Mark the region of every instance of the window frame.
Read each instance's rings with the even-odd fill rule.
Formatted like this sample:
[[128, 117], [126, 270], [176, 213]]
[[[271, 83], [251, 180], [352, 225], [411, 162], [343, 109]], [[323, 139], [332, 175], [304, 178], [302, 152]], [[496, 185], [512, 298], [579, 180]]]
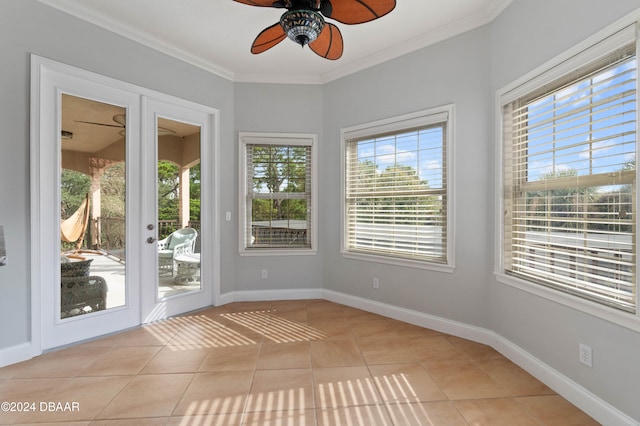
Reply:
[[[640, 300], [638, 296], [638, 286], [640, 274], [637, 257], [635, 274], [636, 290], [636, 313], [630, 313], [610, 306], [508, 274], [505, 269], [506, 260], [505, 235], [504, 155], [503, 118], [503, 107], [539, 89], [544, 86], [568, 75], [574, 70], [582, 68], [597, 61], [611, 52], [632, 42], [636, 42], [636, 89], [640, 80], [639, 54], [640, 48], [636, 35], [639, 13], [633, 13], [607, 27], [516, 80], [496, 91], [494, 107], [496, 143], [495, 148], [496, 164], [500, 166], [495, 168], [495, 212], [495, 256], [494, 275], [498, 282], [551, 301], [640, 332]], [[636, 93], [636, 136], [640, 135], [639, 117], [640, 91]], [[636, 190], [634, 205], [636, 215], [634, 224], [637, 230], [639, 222], [638, 213], [640, 191]], [[635, 174], [636, 182], [640, 174], [640, 168], [636, 167]]]
[[[340, 254], [343, 258], [367, 261], [435, 271], [449, 273], [453, 273], [455, 268], [455, 220], [454, 167], [453, 154], [455, 143], [455, 104], [441, 106], [349, 127], [342, 128], [340, 133], [341, 137], [341, 240]], [[347, 160], [348, 140], [355, 138], [372, 137], [384, 134], [398, 133], [438, 123], [444, 123], [445, 133], [444, 143], [445, 153], [445, 187], [443, 191], [446, 195], [446, 261], [442, 263], [423, 259], [417, 260], [379, 253], [374, 254], [350, 250], [348, 245], [347, 178]]]
[[[313, 255], [317, 254], [317, 175], [317, 134], [305, 133], [279, 133], [257, 132], [239, 132], [239, 178], [238, 239], [239, 255], [244, 256], [269, 256], [292, 255]], [[311, 148], [310, 175], [311, 180], [310, 197], [311, 201], [310, 214], [310, 247], [283, 248], [275, 247], [258, 247], [250, 248], [246, 247], [248, 225], [246, 221], [248, 208], [247, 204], [248, 200], [247, 195], [250, 184], [247, 180], [247, 145], [299, 146], [307, 146]]]

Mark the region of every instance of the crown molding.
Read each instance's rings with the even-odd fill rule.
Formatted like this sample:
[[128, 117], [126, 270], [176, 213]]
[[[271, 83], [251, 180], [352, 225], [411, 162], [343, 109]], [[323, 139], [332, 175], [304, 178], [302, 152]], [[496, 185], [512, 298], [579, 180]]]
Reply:
[[488, 8], [421, 35], [401, 44], [390, 47], [332, 70], [323, 74], [313, 75], [246, 73], [237, 73], [210, 61], [205, 60], [181, 49], [172, 46], [129, 25], [125, 25], [95, 12], [77, 3], [66, 0], [36, 0], [41, 3], [112, 32], [209, 72], [232, 82], [247, 83], [304, 84], [321, 85], [389, 61], [490, 23], [511, 4], [513, 0], [494, 0]]

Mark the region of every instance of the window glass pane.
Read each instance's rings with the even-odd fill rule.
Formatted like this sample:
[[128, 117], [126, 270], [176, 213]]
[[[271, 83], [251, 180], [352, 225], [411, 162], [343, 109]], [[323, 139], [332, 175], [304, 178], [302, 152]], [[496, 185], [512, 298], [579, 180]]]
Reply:
[[81, 315], [90, 315], [98, 311], [124, 306], [127, 302], [125, 250], [126, 252], [126, 149], [125, 136], [126, 108], [66, 94], [62, 94], [60, 199], [61, 219], [60, 228], [61, 248], [60, 319], [69, 318]]
[[346, 234], [347, 250], [355, 253], [372, 254], [442, 263], [447, 263], [446, 176], [445, 158], [446, 152], [445, 122], [400, 132], [347, 141]]
[[577, 71], [574, 81], [562, 80], [562, 84], [532, 100], [518, 100], [504, 107], [505, 208], [505, 270], [510, 274], [624, 310], [635, 312], [636, 296], [635, 269], [635, 221], [636, 89], [635, 48], [630, 46], [621, 57], [612, 57], [609, 64], [596, 70], [586, 67], [584, 72]]
[[311, 248], [310, 232], [311, 218], [310, 204], [311, 200], [311, 146], [264, 144], [247, 144], [247, 173], [252, 186], [248, 189], [246, 249], [293, 248]]

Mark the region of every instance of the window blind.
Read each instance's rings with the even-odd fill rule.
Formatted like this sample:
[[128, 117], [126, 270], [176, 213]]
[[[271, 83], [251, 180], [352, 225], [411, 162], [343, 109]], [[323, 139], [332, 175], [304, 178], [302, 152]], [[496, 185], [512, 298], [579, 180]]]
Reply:
[[248, 249], [257, 248], [263, 249], [276, 248], [311, 248], [311, 172], [311, 146], [294, 145], [246, 144], [246, 177], [247, 187], [246, 200], [247, 204], [246, 217], [245, 244]]
[[420, 127], [382, 133], [372, 136], [361, 135], [346, 140], [346, 207], [345, 240], [346, 248], [349, 252], [389, 256], [417, 260], [426, 260], [439, 263], [447, 263], [447, 235], [446, 128], [446, 121]]
[[626, 311], [636, 312], [636, 236], [635, 231], [636, 177], [636, 67], [635, 44], [630, 44], [540, 89], [531, 92], [503, 106], [503, 152], [505, 225], [504, 234], [504, 270], [509, 274]]

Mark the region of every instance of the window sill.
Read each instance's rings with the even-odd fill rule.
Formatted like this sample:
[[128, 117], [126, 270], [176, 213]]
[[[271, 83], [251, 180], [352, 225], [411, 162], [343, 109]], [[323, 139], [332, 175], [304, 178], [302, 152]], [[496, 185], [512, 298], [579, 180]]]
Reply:
[[341, 252], [343, 258], [365, 261], [388, 264], [393, 265], [413, 268], [436, 271], [438, 272], [453, 273], [455, 269], [455, 266], [451, 264], [445, 264], [431, 263], [424, 261], [417, 261], [406, 259], [383, 256], [359, 253], [347, 252]]
[[241, 249], [239, 252], [240, 256], [288, 256], [309, 255], [309, 256], [317, 254], [317, 250], [313, 249], [308, 249], [252, 249], [251, 250]]
[[500, 272], [495, 272], [494, 274], [498, 282], [523, 291], [554, 302], [573, 309], [629, 329], [640, 333], [640, 315], [621, 311], [569, 294], [537, 284], [513, 277]]

